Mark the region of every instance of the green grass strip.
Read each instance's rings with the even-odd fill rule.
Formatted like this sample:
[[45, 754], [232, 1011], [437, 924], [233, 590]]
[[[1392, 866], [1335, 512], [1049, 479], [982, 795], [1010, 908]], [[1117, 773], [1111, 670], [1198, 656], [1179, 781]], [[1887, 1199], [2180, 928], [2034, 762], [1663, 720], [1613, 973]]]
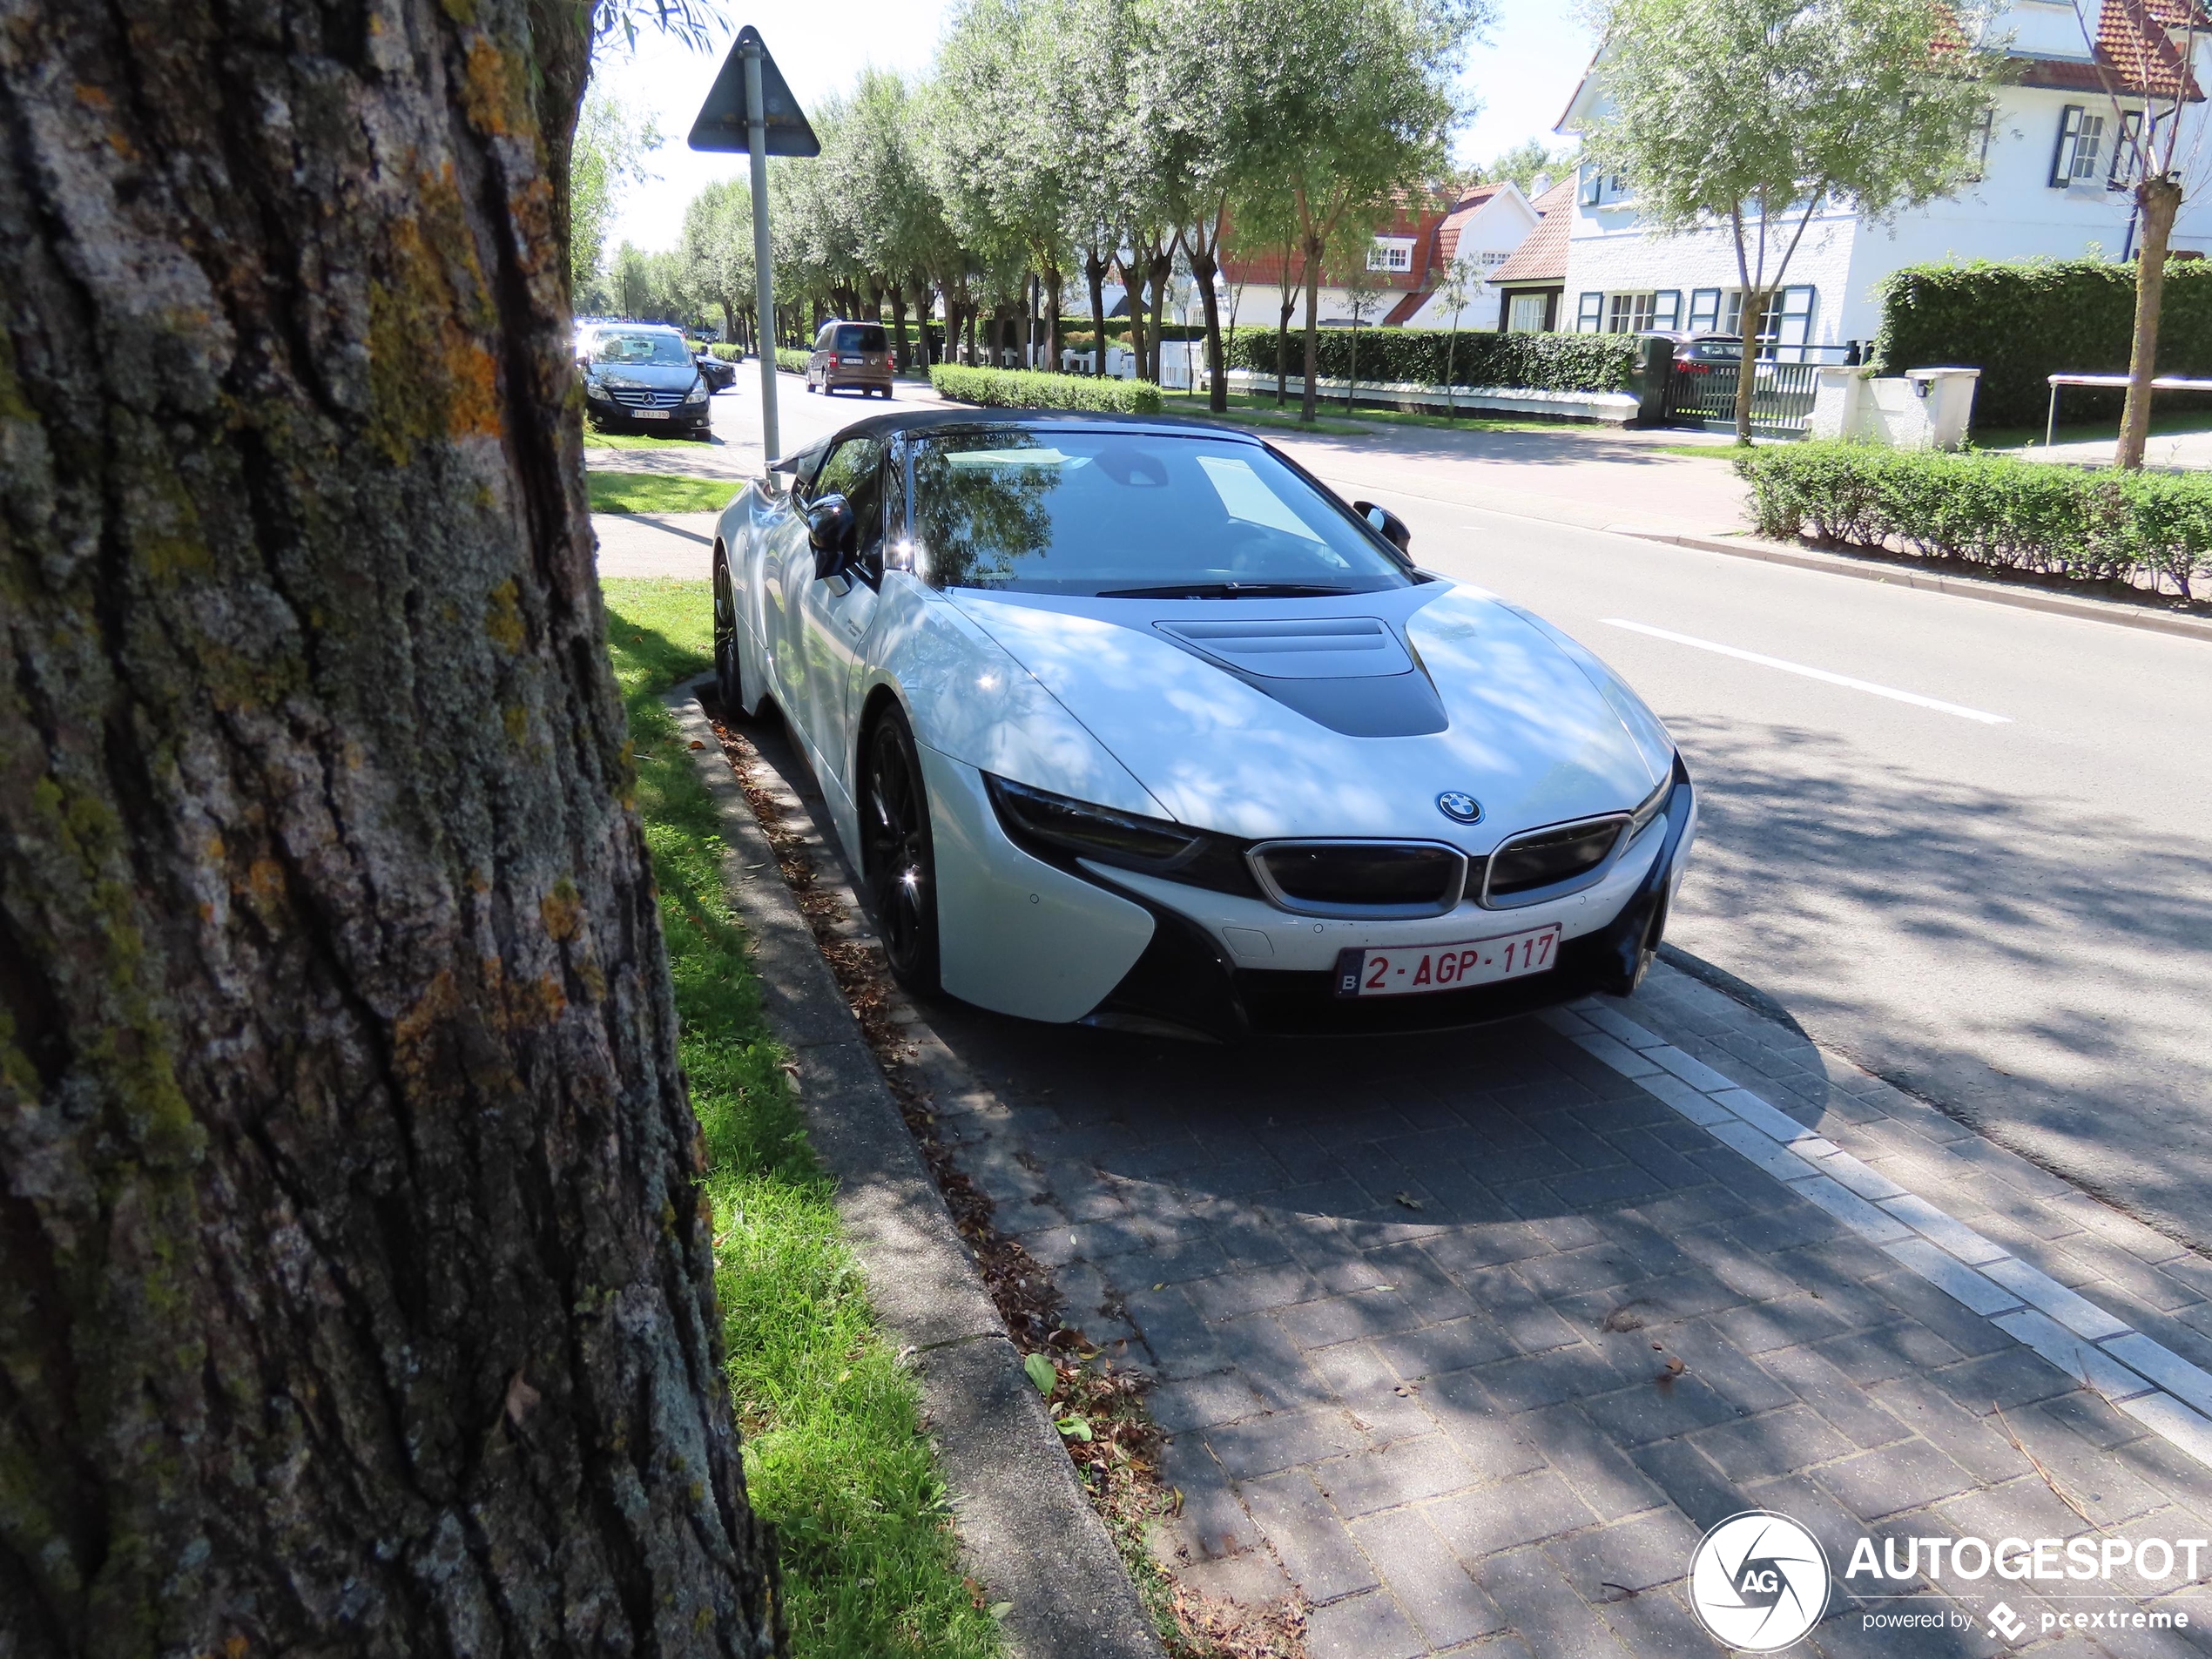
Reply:
[[830, 1180], [813, 1159], [782, 1066], [789, 1056], [767, 1032], [743, 931], [725, 897], [718, 815], [678, 728], [658, 699], [673, 684], [710, 667], [710, 594], [705, 582], [611, 580], [604, 583], [612, 663], [628, 708], [641, 813], [653, 861], [681, 1029], [681, 1055], [706, 1147], [728, 1379], [742, 1432], [747, 1488], [755, 1510], [778, 1527], [794, 1652], [805, 1659], [988, 1659], [1002, 1651], [996, 1622], [978, 1608], [958, 1569], [947, 1494], [921, 1426], [918, 1387], [876, 1325], [854, 1258], [842, 1237]]
[[591, 470], [587, 472], [590, 507], [593, 512], [634, 514], [673, 514], [722, 511], [744, 486], [735, 480], [648, 473]]

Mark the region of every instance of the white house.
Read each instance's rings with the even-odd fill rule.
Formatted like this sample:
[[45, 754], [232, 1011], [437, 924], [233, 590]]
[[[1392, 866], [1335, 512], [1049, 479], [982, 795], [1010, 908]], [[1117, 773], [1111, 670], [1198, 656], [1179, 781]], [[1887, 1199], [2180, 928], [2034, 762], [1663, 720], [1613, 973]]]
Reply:
[[[2134, 249], [2131, 147], [2121, 140], [2143, 118], [2146, 78], [2162, 113], [2182, 90], [2186, 126], [2202, 131], [2206, 108], [2199, 84], [2212, 50], [2212, 17], [2198, 13], [2195, 73], [2183, 74], [2178, 42], [2190, 0], [2086, 0], [2080, 15], [2067, 0], [2015, 0], [1991, 25], [2017, 63], [2015, 80], [2000, 90], [1980, 147], [1979, 176], [1952, 197], [1879, 225], [1842, 207], [1816, 213], [1784, 273], [1787, 285], [1764, 330], [1781, 347], [1871, 341], [1879, 322], [1875, 285], [1898, 267], [1949, 258], [2010, 260], [2035, 256], [2124, 258]], [[1640, 224], [1631, 187], [1585, 165], [1578, 178], [1556, 328], [1575, 332], [1741, 331], [1742, 290], [1733, 236], [1724, 225], [1667, 239]], [[2186, 204], [2172, 246], [2201, 252], [2212, 243], [2212, 206]], [[1599, 92], [1586, 74], [1557, 130], [1581, 132]], [[2185, 132], [2178, 154], [2190, 156], [2195, 132]]]
[[[1540, 222], [1540, 215], [1514, 183], [1503, 181], [1468, 189], [1447, 206], [1407, 204], [1371, 239], [1365, 259], [1366, 280], [1376, 296], [1365, 320], [1379, 326], [1450, 327], [1452, 319], [1441, 296], [1446, 274], [1455, 259], [1465, 258], [1479, 281], [1458, 324], [1467, 330], [1493, 329], [1500, 323], [1500, 293], [1486, 278], [1504, 264]], [[1221, 263], [1224, 288], [1233, 288], [1237, 321], [1272, 325], [1278, 317], [1285, 268], [1282, 249], [1242, 245], [1231, 229]], [[1352, 308], [1348, 272], [1324, 266], [1318, 289], [1318, 317], [1325, 323], [1349, 323]], [[1305, 314], [1303, 260], [1293, 253], [1288, 265], [1295, 326], [1302, 326]]]

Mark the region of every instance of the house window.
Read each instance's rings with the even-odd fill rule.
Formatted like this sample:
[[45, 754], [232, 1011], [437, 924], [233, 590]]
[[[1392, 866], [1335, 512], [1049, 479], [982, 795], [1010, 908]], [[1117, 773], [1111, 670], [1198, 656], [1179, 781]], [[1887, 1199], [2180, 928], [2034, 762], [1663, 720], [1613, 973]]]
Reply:
[[1603, 311], [1605, 296], [1600, 292], [1585, 292], [1579, 294], [1576, 332], [1591, 334], [1603, 332]]
[[2142, 138], [2143, 111], [2129, 111], [2121, 114], [2117, 139], [2114, 146], [2107, 189], [2131, 190], [2141, 177], [2145, 146]]
[[1645, 332], [1651, 328], [1655, 296], [1651, 292], [1616, 293], [1610, 296], [1610, 312], [1606, 331], [1614, 334], [1630, 334]]
[[2107, 118], [2089, 112], [2084, 106], [2068, 105], [2063, 109], [2049, 184], [2053, 188], [2064, 188], [2097, 178]]
[[1968, 150], [1973, 158], [1966, 177], [1969, 182], [1979, 182], [1986, 177], [1988, 151], [1993, 133], [1994, 110], [1991, 108], [1984, 110], [1968, 141]]
[[1692, 291], [1688, 327], [1692, 333], [1718, 333], [1721, 293], [1719, 288], [1703, 288]]
[[1508, 307], [1507, 331], [1517, 333], [1541, 333], [1546, 327], [1548, 306], [1546, 295], [1540, 293], [1514, 294], [1511, 297]]
[[1616, 204], [1627, 200], [1630, 193], [1623, 176], [1616, 173], [1606, 175], [1593, 167], [1583, 169], [1581, 175], [1581, 201], [1586, 206]]
[[[1803, 361], [1805, 354], [1800, 348], [1809, 343], [1817, 290], [1810, 285], [1791, 287], [1767, 296], [1757, 338], [1766, 346], [1760, 354], [1785, 361]], [[1744, 294], [1739, 290], [1724, 294], [1723, 334], [1741, 335]]]
[[1412, 239], [1379, 237], [1373, 238], [1367, 259], [1367, 269], [1375, 272], [1405, 273], [1411, 270], [1413, 243]]

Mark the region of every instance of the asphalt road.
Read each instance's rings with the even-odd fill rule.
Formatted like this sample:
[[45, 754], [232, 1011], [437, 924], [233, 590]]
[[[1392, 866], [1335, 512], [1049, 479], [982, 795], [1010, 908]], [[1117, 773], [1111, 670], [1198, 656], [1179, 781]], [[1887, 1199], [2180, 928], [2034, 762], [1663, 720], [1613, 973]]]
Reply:
[[[1379, 487], [1361, 491], [1404, 516], [1422, 563], [1523, 604], [1595, 649], [1635, 685], [1672, 728], [1704, 793], [1703, 841], [1670, 932], [1671, 943], [1772, 997], [1811, 1035], [1926, 1097], [2025, 1155], [2201, 1248], [2212, 1240], [2212, 648], [2186, 640], [1747, 561], [1491, 511], [1453, 502], [1448, 484], [1431, 496]], [[1358, 462], [1336, 445], [1307, 459], [1347, 494], [1359, 487]], [[1635, 520], [1635, 500], [1605, 503], [1616, 521]]]

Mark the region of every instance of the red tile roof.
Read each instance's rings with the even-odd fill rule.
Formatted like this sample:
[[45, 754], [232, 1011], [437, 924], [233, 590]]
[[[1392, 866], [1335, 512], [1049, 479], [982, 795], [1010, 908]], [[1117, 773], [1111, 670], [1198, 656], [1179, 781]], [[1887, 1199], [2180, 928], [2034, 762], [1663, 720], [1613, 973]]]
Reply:
[[2195, 0], [2102, 0], [2092, 60], [2027, 57], [2018, 84], [2067, 91], [2174, 97], [2177, 91], [2189, 101], [2202, 101], [2204, 93], [2184, 60], [2182, 46], [2168, 31], [2188, 30], [2193, 18], [2199, 38], [2212, 31], [2212, 18]]
[[1439, 232], [1438, 256], [1440, 264], [1447, 266], [1456, 256], [1457, 244], [1465, 225], [1504, 187], [1501, 184], [1493, 183], [1474, 187], [1459, 199], [1447, 212]]
[[1536, 199], [1533, 205], [1541, 217], [1539, 224], [1521, 243], [1511, 257], [1492, 273], [1489, 280], [1494, 284], [1564, 280], [1575, 179], [1571, 173]]

